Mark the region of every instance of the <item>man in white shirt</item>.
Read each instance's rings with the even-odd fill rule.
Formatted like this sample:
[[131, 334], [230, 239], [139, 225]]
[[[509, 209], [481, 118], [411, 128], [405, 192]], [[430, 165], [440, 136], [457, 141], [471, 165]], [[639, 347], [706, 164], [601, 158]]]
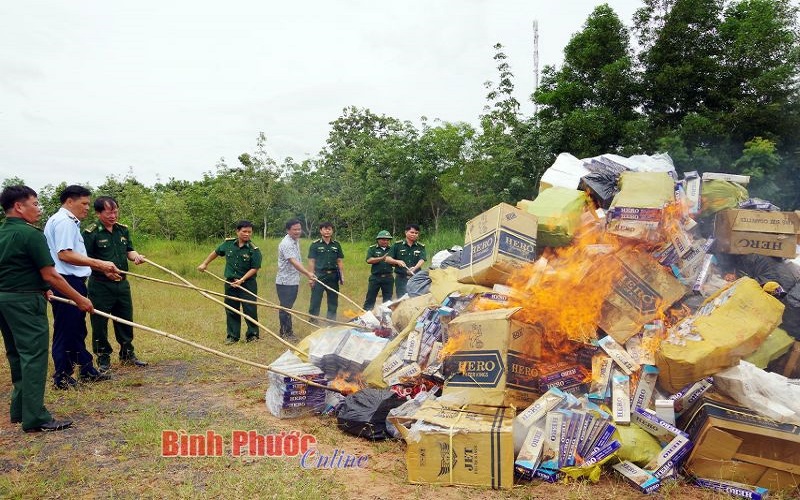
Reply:
[[[90, 200], [90, 191], [82, 186], [72, 185], [66, 187], [60, 194], [61, 207], [58, 212], [49, 218], [44, 228], [44, 232], [56, 270], [69, 284], [83, 296], [87, 296], [86, 280], [93, 269], [104, 273], [111, 280], [121, 280], [119, 270], [112, 262], [88, 258], [80, 229], [80, 222], [88, 215]], [[91, 382], [106, 380], [111, 377], [99, 372], [94, 366], [92, 355], [86, 350], [85, 341], [88, 333], [85, 320], [85, 313], [72, 305], [52, 301], [54, 322], [52, 355], [55, 368], [53, 379], [55, 388], [64, 390], [76, 387], [77, 381], [72, 377], [75, 365], [78, 365], [81, 380]], [[58, 291], [54, 289], [54, 295], [62, 296]]]
[[[309, 284], [313, 285], [316, 279], [315, 275], [303, 266], [298, 239], [302, 236], [302, 227], [300, 219], [291, 219], [285, 223], [286, 235], [278, 245], [278, 267], [276, 275], [276, 289], [279, 300], [280, 306], [291, 309], [293, 306], [298, 294], [301, 273], [309, 278]], [[298, 339], [293, 333], [291, 315], [283, 310], [279, 310], [280, 336], [295, 343]]]

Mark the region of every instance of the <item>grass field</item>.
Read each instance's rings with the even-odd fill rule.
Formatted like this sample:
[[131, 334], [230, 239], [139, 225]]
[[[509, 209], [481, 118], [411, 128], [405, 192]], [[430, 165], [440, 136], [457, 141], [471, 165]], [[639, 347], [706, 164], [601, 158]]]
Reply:
[[[5, 355], [0, 379], [0, 498], [282, 498], [315, 499], [485, 498], [618, 499], [641, 497], [633, 489], [606, 473], [600, 483], [526, 484], [507, 492], [455, 487], [447, 488], [406, 484], [404, 443], [395, 441], [373, 443], [340, 433], [331, 417], [311, 416], [299, 419], [278, 420], [265, 409], [266, 374], [256, 368], [221, 358], [137, 329], [135, 344], [139, 357], [150, 362], [149, 368], [120, 367], [113, 359], [112, 381], [80, 385], [77, 391], [53, 391], [49, 386], [45, 397], [48, 408], [57, 418], [68, 417], [75, 421], [74, 427], [63, 432], [27, 434], [8, 422], [7, 405], [11, 387]], [[251, 361], [268, 364], [285, 349], [263, 332], [259, 342], [224, 346], [225, 322], [223, 308], [193, 291], [131, 277], [135, 304], [135, 321]], [[368, 457], [365, 468], [338, 470], [307, 470], [300, 467], [297, 458], [233, 457], [230, 453], [230, 435], [235, 430], [255, 430], [260, 434], [300, 431], [316, 436], [320, 451], [327, 454], [337, 449]], [[153, 241], [139, 245], [141, 253], [203, 288], [220, 291], [223, 285], [195, 268], [215, 246]], [[225, 452], [223, 457], [187, 458], [161, 457], [161, 438], [166, 429], [204, 435], [209, 429], [225, 437]], [[342, 292], [359, 304], [363, 303], [369, 268], [363, 261], [367, 243], [344, 243], [346, 279]], [[262, 248], [265, 264], [258, 277], [260, 296], [276, 302], [274, 284], [277, 239], [255, 242]], [[666, 485], [657, 498], [686, 499], [728, 498], [681, 484]], [[270, 330], [277, 331], [277, 312], [260, 307], [259, 320]], [[456, 233], [427, 245], [430, 253], [460, 242]], [[172, 277], [146, 264], [130, 269], [135, 272], [173, 281]], [[303, 286], [295, 307], [303, 312], [308, 308], [308, 288]], [[208, 269], [221, 276], [225, 261], [217, 258]], [[296, 322], [296, 331], [301, 337], [311, 333], [312, 327]], [[343, 300], [339, 311], [355, 310]], [[309, 241], [303, 239], [300, 246], [305, 254]]]

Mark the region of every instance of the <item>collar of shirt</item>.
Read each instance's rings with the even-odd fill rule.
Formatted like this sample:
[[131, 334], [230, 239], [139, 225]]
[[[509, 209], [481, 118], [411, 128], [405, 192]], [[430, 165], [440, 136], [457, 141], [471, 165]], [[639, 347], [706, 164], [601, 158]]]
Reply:
[[64, 210], [63, 211], [68, 218], [73, 221], [76, 225], [80, 226], [80, 220], [73, 214], [67, 209], [61, 206], [60, 210]]

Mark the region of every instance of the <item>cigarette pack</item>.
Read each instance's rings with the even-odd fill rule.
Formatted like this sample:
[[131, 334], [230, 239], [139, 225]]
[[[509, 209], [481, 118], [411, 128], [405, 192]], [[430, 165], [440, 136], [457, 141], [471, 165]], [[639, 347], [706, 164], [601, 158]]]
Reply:
[[524, 441], [521, 449], [515, 461], [515, 474], [522, 479], [529, 480], [533, 479], [535, 471], [540, 464], [541, 460], [545, 437], [545, 432], [542, 428], [532, 427]]
[[561, 475], [558, 470], [551, 469], [540, 467], [534, 472], [534, 477], [542, 480], [549, 483], [554, 483], [560, 479]]
[[539, 390], [543, 392], [555, 387], [559, 388], [565, 391], [576, 392], [569, 390], [581, 386], [588, 377], [588, 373], [584, 367], [580, 365], [571, 365], [571, 366], [560, 368], [554, 371], [544, 373], [539, 378]]
[[655, 437], [663, 447], [671, 442], [677, 436], [682, 436], [688, 438], [688, 434], [679, 429], [668, 422], [661, 419], [658, 415], [647, 409], [638, 408], [633, 410], [632, 419], [638, 426]]
[[580, 410], [574, 411], [573, 424], [570, 433], [570, 438], [569, 445], [567, 449], [568, 457], [568, 465], [575, 465], [577, 460], [577, 448], [579, 443], [579, 439], [583, 426], [583, 422], [588, 416], [587, 412]]
[[626, 425], [630, 424], [631, 413], [630, 384], [630, 377], [615, 369], [612, 378], [612, 414], [615, 424], [620, 425]]
[[631, 337], [625, 342], [624, 347], [625, 351], [629, 354], [634, 361], [639, 364], [642, 364], [641, 357], [642, 346], [641, 345], [641, 336], [638, 334]]
[[432, 344], [431, 350], [428, 356], [427, 361], [428, 364], [432, 364], [438, 362], [439, 353], [440, 353], [443, 345], [441, 341], [437, 341]]
[[422, 372], [421, 368], [418, 363], [415, 362], [410, 364], [406, 365], [399, 369], [389, 376], [389, 379], [385, 381], [389, 386], [403, 383], [407, 379], [411, 379], [419, 376]]
[[592, 379], [589, 392], [589, 397], [596, 400], [603, 401], [607, 400], [610, 396], [610, 386], [611, 374], [613, 366], [613, 360], [605, 355], [599, 354], [592, 357]]
[[[566, 394], [558, 388], [552, 388], [539, 397], [536, 401], [515, 417], [513, 427], [513, 431], [515, 446], [515, 450], [519, 453], [523, 441], [531, 428], [538, 422], [544, 419], [548, 412], [563, 404], [566, 400]], [[544, 423], [542, 423], [541, 427], [544, 427]]]
[[613, 435], [616, 431], [616, 427], [612, 423], [608, 422], [603, 422], [603, 424], [600, 428], [600, 432], [598, 433], [596, 438], [593, 443], [588, 454], [589, 455], [596, 453], [611, 441]]
[[697, 171], [692, 171], [684, 173], [684, 179], [683, 181], [685, 193], [688, 205], [688, 210], [691, 216], [700, 212], [700, 198], [701, 180]]
[[402, 356], [399, 353], [395, 352], [388, 357], [384, 362], [382, 366], [382, 374], [384, 379], [392, 373], [398, 369], [404, 364]]
[[645, 469], [651, 471], [657, 478], [661, 479], [669, 475], [676, 467], [680, 462], [687, 458], [692, 446], [691, 440], [684, 435], [676, 435], [662, 450], [657, 457], [646, 466]]
[[753, 486], [731, 481], [727, 481], [716, 479], [694, 478], [692, 481], [693, 484], [699, 487], [712, 490], [733, 496], [754, 500], [763, 500], [767, 497], [769, 490], [763, 487]]
[[656, 477], [629, 461], [624, 461], [612, 466], [619, 473], [631, 484], [642, 493], [651, 493], [657, 491], [660, 487], [661, 483]]
[[403, 355], [403, 360], [409, 362], [415, 362], [418, 360], [422, 337], [422, 331], [416, 328], [410, 332], [406, 340], [406, 346]]
[[642, 368], [637, 386], [634, 393], [632, 410], [639, 408], [645, 408], [649, 407], [652, 400], [653, 394], [655, 388], [659, 370], [656, 366], [650, 365], [642, 365]]
[[675, 422], [674, 401], [661, 399], [655, 399], [655, 411], [658, 417], [662, 420], [669, 423], [674, 426]]
[[586, 459], [582, 465], [582, 467], [589, 467], [603, 460], [620, 449], [622, 444], [617, 440], [613, 440], [597, 451], [589, 455]]
[[560, 453], [562, 430], [564, 423], [565, 415], [558, 411], [552, 411], [547, 413], [545, 420], [545, 437], [543, 449], [541, 467], [554, 470], [559, 469]]
[[713, 254], [706, 254], [703, 258], [699, 273], [694, 283], [692, 288], [694, 292], [700, 292], [708, 277], [709, 271], [713, 262], [715, 258]]
[[579, 431], [576, 450], [576, 454], [584, 459], [589, 454], [588, 449], [591, 445], [590, 438], [592, 432], [597, 421], [597, 417], [595, 417], [594, 412], [586, 411]]
[[713, 377], [706, 377], [698, 381], [683, 388], [677, 393], [669, 397], [670, 400], [674, 401], [674, 409], [676, 417], [678, 417], [684, 412], [688, 410], [692, 405], [696, 401], [713, 385]]
[[598, 344], [628, 376], [632, 374], [640, 369], [640, 365], [633, 360], [620, 344], [609, 335], [599, 340]]

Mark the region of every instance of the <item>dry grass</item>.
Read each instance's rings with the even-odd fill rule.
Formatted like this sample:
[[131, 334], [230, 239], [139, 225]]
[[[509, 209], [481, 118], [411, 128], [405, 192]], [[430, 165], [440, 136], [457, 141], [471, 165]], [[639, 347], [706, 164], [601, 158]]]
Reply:
[[[402, 442], [370, 443], [338, 432], [333, 419], [325, 416], [282, 421], [271, 416], [264, 407], [266, 374], [255, 368], [222, 359], [150, 333], [137, 330], [135, 343], [139, 357], [152, 363], [146, 370], [114, 365], [112, 381], [82, 386], [76, 391], [63, 392], [47, 389], [46, 405], [57, 416], [75, 419], [75, 426], [67, 431], [45, 434], [25, 434], [3, 416], [0, 426], [0, 497], [39, 498], [114, 498], [151, 497], [184, 498], [207, 497], [396, 499], [401, 498], [481, 498], [620, 499], [641, 497], [608, 473], [599, 484], [576, 483], [522, 485], [509, 492], [407, 485]], [[225, 327], [223, 309], [195, 292], [133, 278], [135, 321], [253, 361], [269, 363], [284, 350], [263, 333], [261, 342], [223, 346]], [[229, 453], [231, 431], [239, 429], [269, 433], [301, 429], [316, 436], [324, 453], [339, 448], [353, 454], [369, 455], [367, 468], [357, 470], [309, 471], [299, 468], [297, 458], [233, 458]], [[163, 242], [146, 245], [141, 250], [153, 261], [176, 271], [200, 287], [221, 291], [221, 283], [194, 270], [212, 247]], [[169, 428], [200, 434], [212, 429], [226, 438], [226, 456], [210, 458], [166, 458], [161, 456], [161, 431]], [[343, 291], [360, 304], [363, 299], [369, 268], [362, 260], [366, 244], [345, 244], [348, 281]], [[261, 243], [266, 262], [259, 278], [260, 295], [275, 302], [274, 280], [277, 239]], [[687, 486], [677, 485], [666, 488], [658, 497], [673, 499], [701, 499], [726, 498]], [[5, 356], [0, 377], [0, 410], [4, 415], [11, 388]], [[277, 313], [260, 308], [261, 323], [277, 331]], [[164, 279], [173, 279], [145, 264], [132, 270]], [[303, 311], [308, 305], [308, 290], [304, 287], [296, 304]], [[210, 266], [214, 274], [222, 275], [222, 262], [220, 258]], [[297, 325], [299, 335], [309, 334], [312, 328]], [[340, 311], [349, 308], [341, 302]]]

